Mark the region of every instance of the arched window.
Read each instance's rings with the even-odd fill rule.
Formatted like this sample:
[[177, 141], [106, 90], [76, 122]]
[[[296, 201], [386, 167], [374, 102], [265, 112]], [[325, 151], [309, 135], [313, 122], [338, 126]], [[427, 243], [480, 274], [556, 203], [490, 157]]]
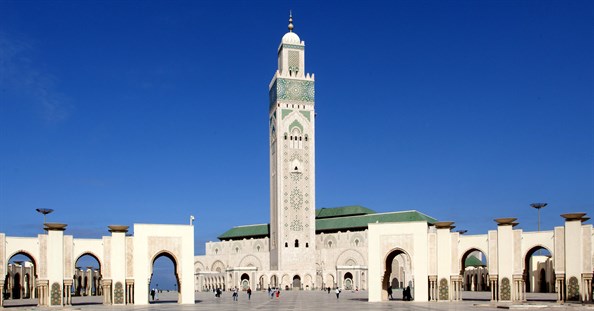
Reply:
[[332, 241], [328, 241], [328, 248], [331, 248], [332, 246]]
[[296, 239], [294, 244], [297, 249], [299, 246], [299, 241]]
[[287, 135], [285, 132], [284, 136], [284, 140], [287, 140]]
[[308, 243], [306, 241], [305, 247], [308, 248]]
[[359, 246], [359, 240], [357, 239], [353, 242], [355, 242], [355, 246]]
[[308, 136], [306, 133], [305, 138], [306, 143], [308, 140]]
[[259, 245], [256, 247], [258, 252], [260, 251], [260, 246]]
[[285, 247], [288, 247], [288, 242], [285, 242]]
[[237, 254], [238, 252], [239, 254], [239, 248], [237, 247], [235, 249]]

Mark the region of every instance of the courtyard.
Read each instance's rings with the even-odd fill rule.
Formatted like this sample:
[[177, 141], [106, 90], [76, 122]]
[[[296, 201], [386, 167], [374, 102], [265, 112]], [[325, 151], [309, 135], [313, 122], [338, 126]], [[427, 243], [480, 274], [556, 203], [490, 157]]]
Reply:
[[[102, 297], [73, 297], [73, 306], [64, 307], [65, 310], [209, 310], [307, 310], [405, 310], [494, 310], [503, 308], [518, 309], [559, 310], [594, 310], [594, 305], [570, 304], [557, 304], [554, 300], [555, 296], [548, 294], [529, 294], [527, 304], [516, 304], [504, 303], [492, 304], [488, 299], [488, 292], [466, 292], [462, 295], [465, 300], [458, 302], [408, 302], [399, 300], [401, 293], [395, 291], [395, 300], [384, 302], [367, 302], [367, 291], [343, 291], [338, 299], [333, 291], [329, 293], [320, 291], [282, 291], [279, 298], [271, 299], [267, 292], [254, 292], [249, 301], [245, 292], [240, 292], [238, 301], [232, 301], [231, 292], [224, 292], [220, 298], [214, 297], [214, 293], [200, 292], [195, 295], [196, 303], [192, 305], [180, 305], [175, 302], [177, 294], [173, 292], [163, 292], [159, 294], [159, 300], [149, 305], [141, 306], [113, 306], [100, 304]], [[38, 310], [55, 309], [44, 307], [35, 307], [36, 300], [26, 299], [22, 300], [5, 300], [5, 308], [12, 310]]]

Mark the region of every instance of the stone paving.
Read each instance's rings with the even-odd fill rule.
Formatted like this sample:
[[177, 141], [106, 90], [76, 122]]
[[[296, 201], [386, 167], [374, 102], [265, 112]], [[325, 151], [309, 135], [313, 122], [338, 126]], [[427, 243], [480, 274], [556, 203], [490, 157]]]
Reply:
[[[61, 308], [42, 308], [34, 306], [35, 300], [6, 301], [5, 310], [149, 310], [215, 310], [219, 311], [234, 310], [307, 310], [341, 311], [348, 310], [468, 310], [489, 311], [504, 308], [530, 310], [594, 310], [594, 305], [570, 304], [561, 305], [551, 301], [530, 301], [523, 305], [511, 304], [492, 304], [486, 300], [467, 300], [460, 302], [408, 302], [397, 300], [375, 303], [367, 302], [367, 292], [363, 291], [355, 292], [343, 291], [338, 300], [335, 294], [318, 291], [282, 291], [279, 298], [270, 299], [266, 292], [254, 292], [250, 301], [245, 292], [241, 292], [238, 301], [232, 301], [231, 292], [223, 292], [222, 297], [216, 299], [213, 293], [196, 293], [196, 305], [178, 305], [175, 301], [177, 293], [167, 292], [159, 294], [160, 300], [149, 305], [141, 306], [105, 306], [101, 304], [101, 297], [75, 297], [73, 306]], [[16, 302], [20, 302], [20, 306], [11, 306]], [[478, 299], [484, 299], [482, 294]]]

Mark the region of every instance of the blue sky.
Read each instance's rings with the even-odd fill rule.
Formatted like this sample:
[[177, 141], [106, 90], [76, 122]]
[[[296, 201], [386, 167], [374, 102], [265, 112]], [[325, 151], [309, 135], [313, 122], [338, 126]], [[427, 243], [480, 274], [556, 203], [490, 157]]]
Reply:
[[441, 220], [455, 220], [457, 227], [475, 235], [496, 228], [494, 217], [517, 217], [523, 230], [537, 230], [536, 211], [528, 207], [533, 201], [550, 203], [542, 212], [542, 229], [562, 225], [561, 213], [582, 211], [594, 214], [594, 1], [202, 1], [0, 1], [0, 231], [10, 236], [32, 236], [42, 232], [42, 219], [35, 208], [54, 208], [47, 221], [68, 223], [66, 234], [90, 238], [108, 235], [108, 224], [160, 223], [184, 224], [195, 214], [196, 254], [204, 253], [204, 244], [233, 226], [269, 222], [268, 85], [276, 69], [276, 52], [282, 36], [287, 30], [288, 9], [293, 9], [295, 30], [306, 44], [306, 71], [316, 74], [316, 136], [317, 208], [359, 204], [381, 212], [415, 209]]

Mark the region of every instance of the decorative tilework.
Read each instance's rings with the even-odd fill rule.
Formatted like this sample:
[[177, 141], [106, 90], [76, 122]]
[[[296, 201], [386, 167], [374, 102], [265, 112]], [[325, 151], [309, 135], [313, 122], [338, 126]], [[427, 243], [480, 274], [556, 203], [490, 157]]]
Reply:
[[293, 111], [290, 109], [282, 109], [281, 116], [282, 120], [283, 119], [291, 113]]
[[501, 300], [506, 301], [512, 300], [511, 299], [511, 292], [510, 281], [509, 279], [504, 277], [501, 282], [500, 292], [500, 296]]
[[580, 299], [579, 288], [578, 279], [575, 277], [571, 277], [568, 282], [567, 289], [567, 300], [570, 301], [579, 301]]
[[289, 126], [289, 132], [292, 132], [292, 130], [294, 127], [298, 127], [302, 133], [303, 131], [303, 126], [296, 120], [294, 120]]
[[282, 45], [283, 48], [288, 48], [295, 49], [304, 50], [304, 46], [299, 45], [283, 44]]
[[314, 81], [287, 79], [278, 78], [276, 82], [277, 86], [277, 93], [275, 99], [282, 100], [287, 100], [307, 102], [314, 102], [315, 92], [314, 85]]
[[117, 282], [115, 285], [114, 290], [114, 304], [124, 304], [124, 295], [123, 286], [121, 282]]
[[449, 292], [448, 283], [447, 279], [443, 278], [442, 278], [439, 283], [439, 300], [449, 300]]
[[308, 121], [312, 121], [310, 119], [310, 111], [300, 111], [300, 112]]
[[51, 300], [51, 305], [53, 306], [57, 305], [61, 305], [61, 299], [62, 295], [60, 283], [54, 282], [51, 287], [51, 294], [50, 292]]

